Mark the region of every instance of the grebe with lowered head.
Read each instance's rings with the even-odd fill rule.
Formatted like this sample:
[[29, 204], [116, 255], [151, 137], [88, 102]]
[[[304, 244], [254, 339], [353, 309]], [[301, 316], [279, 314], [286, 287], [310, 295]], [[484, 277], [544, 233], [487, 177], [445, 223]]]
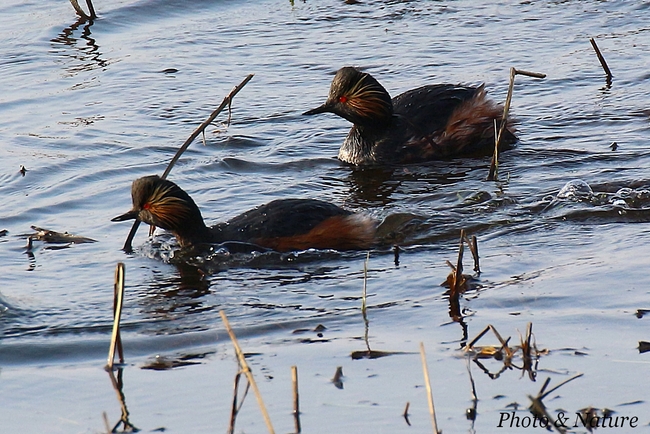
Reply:
[[133, 209], [111, 220], [120, 221], [134, 219], [171, 231], [177, 239], [181, 247], [234, 241], [248, 243], [280, 252], [313, 248], [317, 249], [360, 250], [372, 247], [375, 243], [377, 222], [368, 216], [349, 211], [327, 202], [311, 199], [278, 199], [248, 211], [226, 222], [210, 227], [206, 226], [198, 207], [190, 196], [173, 182], [154, 175], [140, 178], [132, 183], [132, 195]]
[[[500, 127], [503, 108], [487, 98], [483, 85], [476, 87], [447, 84], [428, 85], [405, 92], [392, 99], [384, 87], [372, 76], [353, 67], [342, 67], [336, 74], [332, 82], [328, 98], [324, 104], [303, 114], [308, 115], [330, 112], [342, 117], [354, 124], [340, 149], [338, 156], [342, 161], [356, 165], [389, 164], [411, 163], [443, 159], [461, 155], [489, 154], [493, 151], [495, 140], [495, 120]], [[511, 120], [507, 120], [507, 125], [500, 143], [500, 148], [505, 149], [517, 140], [513, 132]]]

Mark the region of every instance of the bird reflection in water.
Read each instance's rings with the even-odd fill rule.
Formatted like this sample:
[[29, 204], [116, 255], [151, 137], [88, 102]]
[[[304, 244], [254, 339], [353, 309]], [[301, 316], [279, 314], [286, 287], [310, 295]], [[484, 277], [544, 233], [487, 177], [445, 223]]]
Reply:
[[[179, 323], [171, 320], [184, 317], [188, 314], [204, 312], [215, 308], [203, 298], [210, 293], [210, 281], [201, 269], [185, 262], [173, 263], [178, 272], [171, 275], [154, 276], [144, 297], [140, 299], [143, 314], [151, 319], [164, 320], [158, 323], [159, 328], [152, 333], [159, 334], [165, 334], [178, 332]], [[168, 329], [173, 326], [173, 330]]]

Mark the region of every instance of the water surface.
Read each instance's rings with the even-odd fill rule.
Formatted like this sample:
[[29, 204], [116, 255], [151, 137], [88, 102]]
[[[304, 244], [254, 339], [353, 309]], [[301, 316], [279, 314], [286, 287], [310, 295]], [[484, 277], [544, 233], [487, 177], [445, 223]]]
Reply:
[[[6, 2], [1, 6], [0, 93], [0, 199], [2, 285], [0, 289], [0, 414], [7, 432], [97, 432], [103, 430], [102, 411], [115, 424], [121, 409], [103, 367], [110, 337], [113, 276], [116, 262], [125, 262], [127, 286], [123, 319], [126, 360], [123, 391], [133, 424], [144, 431], [210, 432], [227, 430], [237, 363], [217, 312], [224, 309], [244, 346], [277, 431], [292, 432], [290, 365], [299, 366], [302, 420], [304, 432], [431, 432], [419, 355], [419, 342], [426, 346], [440, 428], [446, 432], [498, 432], [499, 414], [518, 402], [521, 416], [548, 376], [552, 386], [580, 372], [585, 375], [562, 387], [545, 401], [551, 414], [593, 406], [640, 418], [638, 432], [648, 431], [648, 357], [637, 350], [638, 341], [650, 340], [648, 317], [636, 318], [637, 309], [648, 308], [647, 246], [650, 236], [650, 168], [649, 49], [648, 3], [588, 1], [536, 2], [395, 2], [289, 1], [199, 2], [123, 0], [95, 4], [100, 17], [91, 24], [79, 22], [68, 2]], [[366, 253], [308, 252], [227, 259], [218, 255], [179, 262], [176, 244], [162, 231], [151, 240], [142, 226], [130, 255], [120, 250], [131, 225], [109, 221], [130, 208], [130, 183], [140, 176], [161, 173], [182, 142], [249, 72], [256, 75], [235, 99], [230, 126], [222, 115], [184, 155], [169, 177], [192, 195], [210, 224], [275, 198], [316, 197], [381, 219], [400, 214], [418, 217], [406, 235], [398, 266], [389, 248], [370, 251], [368, 278], [369, 330], [371, 349], [406, 353], [373, 360], [352, 360], [349, 353], [365, 349], [360, 297]], [[393, 95], [430, 82], [483, 83], [496, 101], [505, 100], [510, 66], [548, 74], [543, 80], [517, 76], [512, 106], [521, 142], [501, 157], [499, 182], [487, 182], [488, 159], [461, 159], [388, 169], [356, 170], [334, 159], [350, 125], [332, 115], [305, 118], [301, 113], [324, 102], [335, 70], [355, 64], [373, 74]], [[471, 362], [479, 401], [474, 425], [464, 415], [472, 403], [467, 364], [459, 354], [460, 342], [491, 324], [515, 342], [531, 321], [538, 348], [551, 350], [539, 359], [537, 381], [513, 369], [493, 380]], [[443, 282], [456, 259], [460, 229], [478, 237], [482, 274], [461, 301], [466, 329], [450, 320]], [[25, 249], [31, 225], [92, 238], [97, 243], [62, 246], [35, 241], [30, 252]], [[237, 432], [263, 432], [266, 427], [250, 395], [237, 421]], [[609, 85], [588, 39], [595, 37], [615, 76]], [[156, 364], [156, 356], [194, 363], [164, 370], [141, 369]], [[337, 389], [330, 381], [338, 365], [344, 367], [344, 389]], [[401, 416], [410, 401], [410, 428]], [[468, 253], [464, 270], [472, 272]]]

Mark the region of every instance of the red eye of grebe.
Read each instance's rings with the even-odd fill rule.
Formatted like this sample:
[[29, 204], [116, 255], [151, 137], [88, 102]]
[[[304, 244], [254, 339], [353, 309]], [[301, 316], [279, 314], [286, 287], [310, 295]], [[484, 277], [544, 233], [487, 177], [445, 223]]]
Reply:
[[339, 101], [342, 103], [346, 103], [348, 99], [346, 96], [341, 96], [340, 98], [339, 96]]
[[143, 209], [147, 210], [151, 208], [151, 206], [148, 202], [143, 205]]

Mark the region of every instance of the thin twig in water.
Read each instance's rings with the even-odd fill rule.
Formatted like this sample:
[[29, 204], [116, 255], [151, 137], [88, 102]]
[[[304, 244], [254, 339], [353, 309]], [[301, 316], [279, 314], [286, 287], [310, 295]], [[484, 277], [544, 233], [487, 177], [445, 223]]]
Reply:
[[513, 353], [509, 346], [508, 345], [508, 341], [511, 339], [504, 340], [494, 326], [490, 325], [489, 326], [489, 327], [493, 332], [501, 344], [503, 349], [506, 351], [507, 357], [511, 358], [513, 354]]
[[161, 178], [165, 179], [168, 175], [175, 164], [184, 152], [199, 134], [204, 131], [207, 127], [221, 112], [226, 106], [230, 107], [231, 102], [235, 95], [253, 78], [254, 74], [249, 74], [246, 78], [229, 93], [224, 99], [218, 108], [214, 110], [212, 114], [193, 132], [179, 149], [168, 165]]
[[454, 293], [457, 300], [462, 287], [462, 282], [464, 278], [462, 273], [463, 271], [463, 267], [462, 262], [464, 254], [464, 248], [465, 230], [461, 229], [459, 248], [457, 263], [455, 270], [454, 284], [452, 289], [452, 293]]
[[493, 181], [497, 180], [498, 174], [498, 149], [501, 142], [502, 135], [506, 128], [510, 108], [514, 85], [515, 75], [523, 75], [536, 78], [546, 78], [545, 74], [538, 73], [521, 70], [511, 67], [510, 72], [510, 81], [503, 113], [498, 134], [495, 138], [495, 151], [492, 159], [488, 177], [487, 180]]
[[112, 370], [114, 363], [114, 359], [116, 347], [118, 348], [120, 363], [124, 363], [123, 349], [122, 349], [120, 333], [119, 329], [123, 302], [124, 288], [125, 268], [123, 263], [118, 263], [116, 267], [115, 276], [114, 299], [114, 319], [111, 340], [106, 369]]
[[367, 252], [366, 261], [365, 259], [364, 266], [364, 270], [363, 268], [364, 274], [363, 288], [362, 297], [362, 312], [365, 318], [366, 313], [367, 303], [366, 304], [367, 292], [367, 277], [369, 260], [370, 252]]
[[410, 406], [410, 402], [407, 402], [404, 411], [403, 416], [408, 426], [411, 426], [411, 424], [409, 420], [409, 415], [408, 411]]
[[241, 371], [236, 374], [234, 382], [234, 386], [233, 401], [231, 411], [231, 416], [228, 433], [230, 434], [234, 434], [235, 424], [237, 415], [240, 410], [246, 396], [250, 387], [250, 383], [247, 382], [246, 388], [241, 400], [238, 404], [238, 389], [239, 383], [241, 376]]
[[72, 6], [80, 17], [85, 20], [90, 20], [91, 18], [88, 14], [87, 15], [79, 5], [77, 0], [70, 0]]
[[252, 373], [245, 359], [245, 357], [239, 345], [236, 337], [231, 327], [224, 311], [220, 311], [220, 315], [232, 342], [234, 346], [241, 370], [246, 376], [256, 397], [257, 401], [266, 424], [270, 434], [274, 434], [274, 430], [262, 398]]
[[296, 433], [300, 433], [301, 431], [300, 417], [299, 404], [299, 398], [298, 377], [297, 366], [293, 365], [291, 368], [292, 379], [293, 391], [293, 408], [294, 422]]
[[490, 171], [489, 170], [488, 180], [496, 179], [498, 175], [498, 148], [500, 140], [499, 139], [499, 131], [496, 119], [493, 119], [494, 133], [495, 140], [493, 154], [491, 162]]
[[437, 424], [436, 420], [434, 404], [427, 363], [425, 351], [423, 343], [421, 341], [420, 346], [420, 352], [425, 382], [425, 386], [427, 391], [427, 395], [429, 408], [432, 420], [432, 426], [434, 434], [438, 434]]
[[233, 434], [234, 432], [236, 418], [238, 410], [237, 406], [238, 390], [239, 381], [241, 376], [241, 372], [237, 372], [235, 376], [234, 385], [233, 400], [231, 410], [231, 414], [228, 431], [229, 434]]
[[111, 430], [110, 425], [108, 419], [107, 413], [104, 411], [102, 414], [103, 419], [106, 431], [107, 434], [111, 434]]
[[474, 262], [474, 269], [473, 269], [475, 272], [480, 274], [479, 253], [478, 249], [477, 236], [473, 235], [471, 240], [470, 249], [473, 256]]
[[[550, 381], [550, 377], [546, 379], [540, 391], [536, 397], [528, 396], [531, 401], [531, 405], [529, 408], [530, 412], [539, 419], [545, 418], [549, 421], [555, 421], [548, 412], [543, 402], [543, 399], [558, 388], [571, 381], [582, 376], [582, 373], [574, 376], [566, 380], [549, 390], [544, 392]], [[548, 424], [553, 427], [563, 434], [567, 432], [563, 423], [558, 424], [554, 422]]]
[[90, 14], [90, 18], [93, 20], [97, 18], [97, 16], [93, 5], [91, 0], [86, 0], [86, 3], [88, 7]]
[[[232, 100], [237, 93], [253, 78], [254, 74], [249, 74], [246, 78], [229, 93], [224, 99], [220, 105], [188, 138], [179, 149], [174, 156], [161, 176], [162, 180], [166, 178], [175, 164], [181, 156], [198, 135], [205, 130], [210, 123], [221, 113], [225, 107], [230, 105]], [[123, 250], [127, 252], [132, 252], [132, 241], [136, 233], [140, 223], [140, 220], [135, 220], [133, 225], [124, 243]]]
[[[549, 390], [544, 392], [540, 391], [539, 399], [543, 399], [550, 394], [556, 390], [569, 382], [574, 380], [584, 375], [583, 373], [579, 373], [581, 374], [577, 374], [570, 378], [563, 381], [556, 386]], [[545, 383], [544, 388], [544, 390], [546, 385], [547, 387], [547, 383]]]
[[370, 355], [372, 351], [371, 351], [369, 343], [369, 321], [367, 315], [367, 280], [369, 260], [370, 252], [367, 252], [366, 260], [364, 262], [364, 278], [362, 294], [362, 315], [364, 322], [364, 339], [368, 351], [368, 355]]
[[603, 69], [605, 72], [607, 76], [607, 81], [611, 81], [613, 75], [612, 74], [601, 52], [598, 47], [594, 38], [590, 38], [590, 41], [593, 48], [594, 49]]
[[465, 349], [467, 350], [471, 350], [475, 343], [480, 339], [489, 331], [491, 326], [489, 325], [488, 325], [472, 340], [466, 345]]

